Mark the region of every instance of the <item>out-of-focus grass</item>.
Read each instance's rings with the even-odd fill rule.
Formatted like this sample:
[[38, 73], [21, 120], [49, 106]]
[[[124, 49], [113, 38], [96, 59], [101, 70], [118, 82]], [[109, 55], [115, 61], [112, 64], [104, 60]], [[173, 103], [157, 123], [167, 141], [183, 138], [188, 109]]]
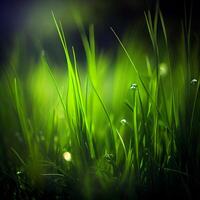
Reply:
[[[193, 198], [193, 192], [198, 192], [193, 188], [199, 186], [200, 153], [199, 122], [199, 65], [197, 49], [198, 45], [190, 44], [190, 27], [187, 23], [183, 24], [183, 32], [177, 42], [180, 49], [172, 53], [163, 17], [158, 7], [154, 16], [149, 12], [144, 13], [153, 48], [146, 50], [142, 41], [136, 41], [132, 38], [125, 38], [123, 42], [112, 28], [113, 34], [119, 44], [118, 53], [114, 59], [105, 54], [99, 55], [96, 52], [94, 33], [94, 28], [90, 26], [88, 36], [80, 27], [83, 44], [85, 51], [87, 69], [83, 71], [76, 58], [76, 50], [67, 46], [67, 42], [62, 27], [53, 16], [66, 58], [66, 68], [59, 70], [50, 66], [46, 57], [43, 53], [38, 63], [34, 63], [25, 74], [20, 74], [20, 68], [15, 60], [15, 66], [10, 67], [1, 77], [0, 86], [1, 158], [0, 162], [1, 172], [1, 183], [4, 183], [3, 192], [9, 192], [10, 198], [41, 198], [45, 196], [63, 198], [79, 198], [91, 199], [96, 197], [117, 199], [126, 198], [145, 198], [145, 194], [167, 198], [175, 194], [173, 188], [177, 187], [176, 194]], [[139, 51], [138, 44], [144, 47]]]

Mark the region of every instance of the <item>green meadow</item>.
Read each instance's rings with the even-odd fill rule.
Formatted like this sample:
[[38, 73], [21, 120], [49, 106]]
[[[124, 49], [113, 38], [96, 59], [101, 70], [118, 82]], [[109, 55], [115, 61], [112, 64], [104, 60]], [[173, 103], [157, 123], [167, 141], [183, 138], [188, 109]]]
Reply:
[[113, 34], [113, 40], [117, 48], [110, 51], [101, 51], [95, 43], [95, 26], [91, 25], [86, 30], [79, 22], [77, 27], [82, 43], [85, 62], [79, 61], [77, 54], [79, 50], [68, 45], [69, 38], [64, 32], [60, 20], [52, 12], [52, 22], [56, 28], [58, 41], [62, 46], [65, 64], [61, 67], [53, 66], [43, 50], [37, 61], [30, 61], [30, 66], [21, 66], [20, 61], [23, 57], [17, 48], [10, 52], [10, 63], [1, 71], [0, 80], [0, 171], [1, 195], [3, 199], [123, 199], [176, 199], [192, 199], [199, 194], [200, 180], [200, 104], [199, 87], [200, 83], [199, 58], [199, 38], [191, 31], [191, 17], [186, 17], [180, 24], [178, 36], [174, 45], [173, 36], [170, 32], [170, 26], [166, 24], [162, 13], [158, 7], [155, 12], [146, 11], [143, 18], [146, 22], [145, 30], [148, 34], [145, 39], [135, 35], [131, 31], [124, 35], [120, 35], [112, 26], [108, 31]]

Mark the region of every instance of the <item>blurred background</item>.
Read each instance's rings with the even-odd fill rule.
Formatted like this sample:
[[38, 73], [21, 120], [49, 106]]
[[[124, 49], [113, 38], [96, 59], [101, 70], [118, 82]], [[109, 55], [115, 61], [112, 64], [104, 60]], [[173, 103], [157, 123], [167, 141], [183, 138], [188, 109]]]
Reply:
[[[87, 28], [89, 24], [94, 24], [96, 41], [99, 48], [105, 50], [113, 49], [117, 46], [116, 41], [110, 29], [111, 25], [121, 37], [130, 28], [142, 34], [147, 32], [144, 16], [144, 11], [148, 9], [154, 11], [157, 0], [33, 0], [0, 0], [0, 61], [1, 67], [8, 64], [13, 50], [17, 48], [23, 49], [24, 60], [37, 59], [43, 49], [57, 64], [62, 59], [62, 55], [59, 40], [56, 31], [51, 12], [53, 11], [57, 19], [61, 20], [68, 42], [69, 46], [74, 45], [80, 60], [82, 56], [81, 47], [82, 49], [80, 34], [77, 30], [77, 25], [75, 19], [79, 19], [84, 25]], [[167, 24], [170, 24], [170, 34], [174, 34], [174, 40], [176, 37], [177, 27], [180, 27], [180, 19], [184, 19], [184, 5], [187, 11], [190, 11], [191, 4], [193, 8], [192, 13], [192, 30], [198, 35], [200, 30], [199, 21], [199, 13], [200, 5], [199, 0], [185, 0], [180, 1], [170, 0], [160, 0], [160, 6]]]

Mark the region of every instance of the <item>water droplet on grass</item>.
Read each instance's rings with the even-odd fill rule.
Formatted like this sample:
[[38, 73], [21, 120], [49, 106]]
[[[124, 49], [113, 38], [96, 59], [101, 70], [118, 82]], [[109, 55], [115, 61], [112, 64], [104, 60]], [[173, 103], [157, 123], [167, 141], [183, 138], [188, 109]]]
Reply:
[[122, 125], [128, 124], [127, 123], [126, 119], [123, 119], [120, 121]]
[[134, 83], [130, 85], [132, 86], [129, 88], [134, 90], [137, 89], [138, 85]]
[[194, 85], [198, 82], [197, 79], [192, 79], [190, 83], [193, 85]]
[[17, 175], [21, 175], [23, 173], [21, 171], [17, 171], [16, 173]]

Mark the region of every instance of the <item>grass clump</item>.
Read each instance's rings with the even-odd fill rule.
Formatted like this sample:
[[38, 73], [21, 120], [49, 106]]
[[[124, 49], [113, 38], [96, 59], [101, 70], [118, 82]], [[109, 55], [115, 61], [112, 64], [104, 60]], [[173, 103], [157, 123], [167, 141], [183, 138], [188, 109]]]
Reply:
[[110, 28], [119, 44], [118, 54], [112, 63], [106, 54], [100, 55], [96, 52], [94, 32], [93, 26], [90, 27], [88, 36], [80, 27], [83, 45], [85, 52], [87, 69], [84, 71], [79, 65], [74, 47], [70, 49], [67, 44], [61, 24], [53, 17], [65, 55], [67, 68], [60, 71], [51, 67], [45, 55], [41, 55], [38, 63], [34, 63], [33, 67], [24, 75], [19, 73], [18, 65], [11, 67], [1, 76], [0, 85], [0, 109], [1, 135], [0, 160], [2, 191], [5, 197], [9, 191], [10, 198], [15, 199], [43, 198], [94, 199], [100, 198], [115, 199], [143, 199], [151, 196], [160, 198], [183, 197], [190, 200], [198, 193], [200, 164], [199, 109], [200, 104], [199, 95], [200, 76], [198, 67], [199, 62], [195, 45], [190, 43], [190, 25], [184, 24], [178, 47], [175, 52], [170, 50], [170, 44], [162, 13], [157, 6], [154, 17], [149, 11], [145, 12], [145, 18], [152, 45], [148, 52], [142, 51], [137, 57], [133, 57], [135, 52], [134, 41], [127, 37], [123, 42], [113, 28]]

